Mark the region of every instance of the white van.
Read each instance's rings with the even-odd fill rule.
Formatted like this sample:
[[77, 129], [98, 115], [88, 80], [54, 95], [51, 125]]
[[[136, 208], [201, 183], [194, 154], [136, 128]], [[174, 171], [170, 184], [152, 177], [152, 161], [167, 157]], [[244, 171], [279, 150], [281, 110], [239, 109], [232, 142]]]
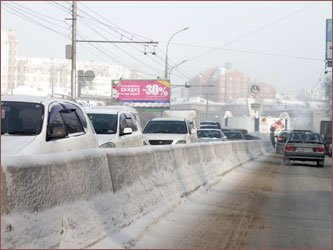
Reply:
[[62, 98], [49, 96], [45, 97], [16, 95], [10, 95], [6, 96], [1, 96], [1, 151], [2, 156], [37, 154], [59, 152], [77, 150], [88, 148], [98, 148], [97, 137], [88, 117], [74, 100], [62, 96]]
[[143, 132], [144, 137], [147, 142], [151, 145], [179, 144], [185, 144], [195, 142], [199, 141], [198, 140], [195, 128], [194, 127], [193, 121], [188, 120], [183, 118], [179, 118], [175, 117], [176, 118], [154, 118], [148, 122]]
[[84, 109], [91, 121], [95, 129], [98, 139], [99, 147], [108, 148], [140, 147], [143, 146], [143, 138], [141, 126], [139, 117], [137, 111], [133, 108], [125, 106], [98, 106], [94, 107], [88, 107]]

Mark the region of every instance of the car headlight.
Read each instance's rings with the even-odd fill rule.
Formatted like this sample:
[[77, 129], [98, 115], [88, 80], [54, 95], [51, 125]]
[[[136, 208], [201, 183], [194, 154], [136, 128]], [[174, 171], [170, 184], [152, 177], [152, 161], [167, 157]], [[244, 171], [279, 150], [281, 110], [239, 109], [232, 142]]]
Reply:
[[99, 146], [101, 148], [115, 148], [115, 144], [112, 142], [108, 142]]
[[186, 140], [180, 140], [175, 143], [176, 144], [186, 144]]

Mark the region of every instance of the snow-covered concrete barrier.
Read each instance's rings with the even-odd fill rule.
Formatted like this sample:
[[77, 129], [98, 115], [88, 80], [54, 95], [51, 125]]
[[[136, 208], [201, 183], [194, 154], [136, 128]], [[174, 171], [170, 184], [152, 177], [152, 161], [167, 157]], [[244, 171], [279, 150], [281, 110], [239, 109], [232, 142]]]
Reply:
[[[267, 150], [267, 143], [256, 141], [244, 141], [242, 142], [218, 143], [203, 143], [169, 146], [146, 147], [131, 149], [95, 149], [66, 153], [47, 154], [30, 156], [10, 157], [5, 159], [2, 163], [2, 211], [6, 213], [17, 211], [28, 211], [33, 212], [81, 199], [88, 199], [96, 194], [121, 190], [122, 188], [131, 186], [134, 182], [145, 182], [148, 178], [152, 179], [157, 178], [153, 183], [157, 186], [177, 185], [181, 187], [180, 196], [191, 191], [204, 184], [212, 178], [223, 174], [238, 165], [252, 159]], [[155, 177], [160, 174], [173, 174], [173, 184], [169, 178], [166, 184], [164, 177]], [[155, 188], [151, 185], [150, 189]]]
[[182, 145], [169, 145], [138, 148], [82, 150], [77, 152], [10, 158], [2, 161], [2, 195], [3, 221], [1, 229], [3, 237], [1, 245], [5, 248], [86, 248], [106, 237], [136, 220], [149, 214], [155, 220], [167, 213], [171, 208], [180, 203], [181, 199], [204, 185], [211, 185], [219, 181], [227, 173], [236, 167], [272, 149], [270, 142], [262, 141], [243, 141], [241, 142], [201, 143]]
[[85, 150], [68, 153], [61, 153], [26, 156], [9, 157], [2, 160], [2, 212], [8, 213], [13, 212], [27, 211], [34, 212], [80, 199], [88, 199], [99, 193], [112, 192], [112, 188], [106, 155], [98, 149]]

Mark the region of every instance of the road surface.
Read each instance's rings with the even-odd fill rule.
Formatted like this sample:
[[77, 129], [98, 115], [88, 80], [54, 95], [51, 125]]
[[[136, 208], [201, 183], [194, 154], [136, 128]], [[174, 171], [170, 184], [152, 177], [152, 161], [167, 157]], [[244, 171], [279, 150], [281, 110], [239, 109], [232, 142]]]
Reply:
[[151, 228], [130, 247], [137, 248], [259, 248], [271, 249], [276, 248], [332, 248], [332, 167], [331, 158], [326, 158], [324, 168], [317, 168], [314, 163], [299, 163], [289, 166], [284, 166], [280, 155], [273, 153], [269, 153], [256, 160], [243, 165], [222, 178], [220, 183], [205, 190], [196, 195], [191, 195], [182, 204]]

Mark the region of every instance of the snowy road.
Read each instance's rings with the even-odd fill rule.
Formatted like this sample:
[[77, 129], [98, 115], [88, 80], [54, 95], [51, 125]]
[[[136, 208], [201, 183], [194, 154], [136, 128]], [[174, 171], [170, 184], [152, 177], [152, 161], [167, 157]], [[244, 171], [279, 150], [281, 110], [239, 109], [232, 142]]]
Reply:
[[[326, 158], [324, 169], [315, 167], [310, 163], [296, 164], [292, 166], [282, 166], [281, 157], [273, 153], [269, 153], [252, 162], [246, 164], [225, 176], [218, 185], [213, 186], [207, 190], [200, 190], [195, 194], [190, 196], [171, 213], [124, 246], [135, 248], [267, 248], [331, 248], [332, 242], [332, 220], [331, 216], [332, 206], [332, 182], [331, 177], [332, 169], [331, 158]], [[102, 248], [111, 248], [110, 241], [106, 240], [94, 246]], [[131, 232], [130, 228], [124, 230], [123, 234]]]

